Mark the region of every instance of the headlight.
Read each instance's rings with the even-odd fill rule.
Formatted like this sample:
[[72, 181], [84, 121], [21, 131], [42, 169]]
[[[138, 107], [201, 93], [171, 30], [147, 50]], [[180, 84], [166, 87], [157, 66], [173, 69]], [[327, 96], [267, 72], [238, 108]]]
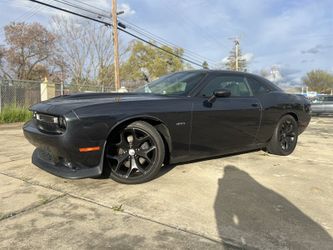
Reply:
[[65, 118], [63, 117], [59, 117], [58, 120], [58, 124], [60, 128], [66, 129], [67, 123]]

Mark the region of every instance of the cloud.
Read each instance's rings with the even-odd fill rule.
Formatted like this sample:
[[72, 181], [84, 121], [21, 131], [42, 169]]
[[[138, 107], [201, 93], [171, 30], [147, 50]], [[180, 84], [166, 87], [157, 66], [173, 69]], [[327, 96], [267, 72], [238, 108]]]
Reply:
[[[79, 8], [56, 2], [48, 1], [50, 4], [76, 12], [85, 13], [90, 16], [94, 17], [94, 15], [100, 14], [104, 19], [111, 15], [111, 6], [109, 0], [95, 0], [92, 6], [91, 0], [80, 0], [80, 2], [75, 3], [75, 1], [70, 2], [75, 6], [78, 6]], [[26, 0], [14, 0], [9, 3], [13, 7], [21, 9], [26, 12], [25, 16], [29, 16], [31, 14], [47, 17], [55, 15], [59, 15], [67, 17], [73, 17], [73, 15], [68, 13], [63, 12], [59, 10]], [[128, 3], [122, 3], [118, 5], [117, 10], [126, 12], [121, 16], [130, 16], [135, 14], [135, 9], [134, 11]], [[88, 13], [90, 11], [98, 14]], [[82, 10], [86, 9], [87, 11]]]
[[301, 70], [294, 68], [291, 66], [287, 64], [283, 64], [285, 65], [278, 65], [279, 70], [282, 76], [289, 79], [301, 72]]
[[228, 57], [225, 57], [221, 60], [223, 64], [227, 63], [228, 61]]
[[316, 46], [306, 50], [302, 50], [301, 53], [304, 54], [316, 54], [326, 49], [333, 48], [333, 46], [331, 45], [323, 45], [320, 44], [316, 45]]
[[252, 61], [254, 57], [254, 54], [252, 53], [245, 53], [242, 57], [242, 59], [246, 60], [248, 63]]
[[[10, 2], [10, 6], [21, 9], [28, 12], [33, 12], [37, 11], [35, 15], [42, 15], [47, 17], [51, 15], [70, 15], [64, 13], [59, 10], [36, 3], [26, 0], [14, 0]], [[93, 11], [94, 12], [104, 14], [102, 15], [108, 14], [111, 12], [111, 8], [108, 0], [95, 0], [93, 5], [95, 8], [90, 7], [92, 6], [91, 1], [87, 0], [81, 0], [80, 3], [75, 3], [75, 1], [71, 1], [71, 5], [72, 4], [81, 8]], [[66, 4], [64, 4], [52, 1], [44, 1], [44, 2], [63, 8], [75, 11], [76, 12], [82, 12], [82, 10], [69, 6]], [[106, 10], [110, 10], [110, 12], [108, 11]]]
[[[274, 64], [282, 65], [289, 63], [301, 71], [294, 75], [302, 75], [313, 68], [332, 69], [333, 48], [329, 49], [326, 45], [330, 45], [333, 37], [332, 30], [333, 18], [332, 14], [333, 0], [312, 1], [308, 0], [295, 1], [281, 0], [218, 0], [199, 0], [163, 1], [143, 0], [139, 1], [131, 0], [118, 0], [118, 9], [127, 12], [120, 17], [129, 16], [128, 20], [150, 32], [184, 48], [193, 51], [206, 58], [211, 68], [218, 62], [222, 64], [227, 60], [232, 44], [228, 38], [237, 36], [241, 37], [241, 48], [245, 57], [251, 61], [248, 66], [248, 71], [256, 71]], [[18, 15], [31, 8], [35, 5], [27, 0], [10, 0], [1, 5], [3, 23], [13, 19], [13, 14]], [[111, 9], [111, 0], [84, 0], [76, 1], [72, 0], [73, 3], [82, 5], [81, 1], [99, 8], [103, 8], [105, 14], [109, 16]], [[45, 7], [33, 17], [46, 23], [48, 17], [61, 12]], [[22, 8], [7, 8], [12, 7], [15, 3]], [[131, 38], [124, 36], [126, 42]], [[31, 17], [25, 19], [31, 21]], [[249, 54], [255, 54], [254, 58]]]
[[266, 78], [282, 86], [296, 86], [300, 84], [300, 76], [301, 70], [293, 67], [288, 64], [274, 64], [273, 66], [267, 67], [262, 68], [261, 71], [255, 71], [257, 74], [263, 71], [268, 73], [268, 77], [267, 75]]
[[304, 59], [300, 61], [302, 62], [300, 63], [304, 63], [302, 64], [307, 63], [312, 63], [316, 60], [315, 59], [307, 60], [308, 59]]

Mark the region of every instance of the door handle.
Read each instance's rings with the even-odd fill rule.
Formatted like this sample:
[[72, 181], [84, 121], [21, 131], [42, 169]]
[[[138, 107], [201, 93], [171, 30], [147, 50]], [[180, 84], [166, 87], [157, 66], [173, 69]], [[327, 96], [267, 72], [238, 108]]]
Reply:
[[256, 103], [251, 104], [252, 107], [256, 107], [260, 106]]

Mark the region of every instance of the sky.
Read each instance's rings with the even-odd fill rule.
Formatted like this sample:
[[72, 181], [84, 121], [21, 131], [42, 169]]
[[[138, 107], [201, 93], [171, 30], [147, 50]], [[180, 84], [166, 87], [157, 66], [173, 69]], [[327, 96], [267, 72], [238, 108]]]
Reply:
[[[125, 10], [121, 18], [142, 28], [176, 45], [206, 58], [211, 68], [221, 66], [226, 59], [233, 45], [233, 38], [238, 37], [244, 57], [248, 60], [248, 71], [256, 73], [263, 69], [270, 70], [272, 66], [277, 67], [285, 80], [294, 83], [300, 83], [302, 76], [312, 69], [321, 69], [333, 72], [333, 0], [220, 0], [216, 1], [212, 0], [118, 0], [118, 10]], [[50, 17], [59, 13], [58, 11], [43, 7], [26, 0], [0, 0], [0, 28], [12, 21], [19, 21], [30, 22], [37, 21], [48, 26]], [[111, 0], [66, 0], [78, 4], [84, 2], [109, 12], [111, 8]], [[131, 40], [126, 34], [121, 34], [120, 39], [125, 43]], [[40, 0], [56, 4], [55, 0]], [[0, 30], [0, 42], [5, 35]]]

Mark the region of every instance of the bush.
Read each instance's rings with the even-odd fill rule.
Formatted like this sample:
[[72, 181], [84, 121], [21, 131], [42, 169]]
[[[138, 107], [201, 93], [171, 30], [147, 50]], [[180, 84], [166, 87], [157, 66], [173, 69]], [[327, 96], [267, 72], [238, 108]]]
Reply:
[[27, 108], [23, 107], [9, 106], [5, 106], [2, 110], [0, 114], [0, 124], [4, 123], [23, 122], [30, 120], [32, 118], [32, 114]]

